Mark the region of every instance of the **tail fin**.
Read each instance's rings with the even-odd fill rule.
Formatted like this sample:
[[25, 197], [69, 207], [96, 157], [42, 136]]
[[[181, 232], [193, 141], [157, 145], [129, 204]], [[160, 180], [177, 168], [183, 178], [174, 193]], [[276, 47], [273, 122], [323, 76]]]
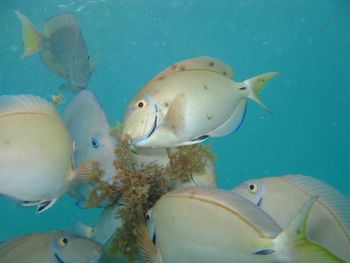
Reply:
[[280, 235], [276, 237], [277, 243], [281, 242], [281, 246], [285, 249], [286, 253], [290, 253], [296, 256], [295, 262], [314, 262], [323, 263], [340, 262], [344, 262], [322, 246], [309, 240], [308, 240], [306, 232], [306, 222], [310, 211], [313, 205], [318, 198], [314, 196], [308, 200], [300, 210], [296, 216], [288, 225], [286, 229], [282, 231]]
[[35, 27], [29, 19], [19, 11], [15, 11], [16, 14], [20, 20], [22, 25], [22, 33], [24, 44], [25, 51], [22, 55], [22, 59], [23, 58], [32, 54], [40, 50], [41, 48], [41, 41], [42, 37], [40, 33]]
[[249, 93], [248, 98], [252, 99], [253, 100], [261, 106], [268, 112], [271, 114], [273, 114], [262, 102], [258, 96], [261, 89], [265, 84], [266, 82], [274, 77], [280, 73], [276, 72], [269, 72], [254, 77], [246, 80], [244, 82], [247, 86], [248, 91]]

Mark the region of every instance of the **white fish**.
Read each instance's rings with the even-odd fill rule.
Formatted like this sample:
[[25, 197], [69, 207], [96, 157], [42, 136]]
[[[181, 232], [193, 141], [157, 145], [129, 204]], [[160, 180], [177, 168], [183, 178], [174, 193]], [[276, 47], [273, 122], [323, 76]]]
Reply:
[[98, 263], [102, 252], [101, 245], [91, 240], [65, 232], [59, 231], [55, 231], [53, 232], [48, 232], [36, 233], [15, 238], [0, 244], [0, 263], [56, 263], [60, 262], [67, 263]]
[[89, 160], [83, 164], [77, 170], [73, 171], [72, 164], [73, 146], [73, 142], [69, 133], [59, 115], [52, 105], [45, 100], [35, 96], [27, 95], [13, 95], [9, 96], [0, 96], [0, 194], [20, 201], [25, 206], [37, 205], [37, 212], [39, 213], [47, 209], [55, 203], [57, 199], [65, 193], [71, 183], [77, 179], [82, 179], [96, 168], [95, 162]]
[[127, 135], [131, 136], [131, 144], [142, 147], [171, 147], [199, 143], [210, 137], [221, 137], [233, 133], [241, 126], [246, 112], [247, 98], [252, 99], [267, 110], [258, 97], [259, 92], [263, 85], [278, 73], [272, 72], [263, 74], [238, 83], [232, 80], [233, 70], [226, 64], [212, 57], [200, 57], [183, 61], [173, 65], [163, 71], [142, 88], [130, 103], [124, 121], [122, 136]]
[[305, 231], [307, 216], [317, 197], [310, 198], [300, 209], [295, 218], [291, 220], [287, 227], [283, 230], [278, 225], [267, 213], [246, 199], [230, 191], [221, 190], [216, 188], [192, 187], [193, 188], [180, 189], [164, 194], [148, 214], [149, 224], [149, 231], [143, 229], [139, 230], [141, 250], [146, 262], [163, 262], [167, 263], [180, 262], [196, 262], [207, 263], [218, 262], [222, 263], [243, 262], [303, 262], [318, 263], [343, 262], [322, 247], [308, 240]]
[[[93, 92], [90, 90], [86, 89], [77, 94], [69, 103], [65, 110], [64, 117], [64, 121], [75, 143], [76, 150], [74, 154], [74, 166], [78, 167], [88, 160], [93, 159], [98, 163], [100, 171], [101, 169], [103, 173], [102, 180], [112, 184], [112, 179], [116, 174], [116, 170], [113, 164], [115, 157], [114, 151], [116, 146], [116, 140], [110, 133], [111, 129], [104, 111]], [[81, 201], [77, 203], [80, 206], [84, 206], [84, 202], [87, 200], [89, 193], [94, 187], [92, 183], [87, 181], [83, 181], [71, 185], [68, 191], [69, 194]], [[109, 200], [105, 200], [99, 204], [105, 207]]]
[[300, 207], [311, 196], [318, 195], [318, 199], [311, 209], [307, 223], [308, 225], [307, 231], [309, 239], [317, 242], [345, 261], [350, 263], [350, 199], [330, 186], [315, 178], [307, 176], [297, 175], [288, 175], [284, 176], [262, 178], [250, 180], [233, 189], [233, 191], [248, 199], [265, 211], [272, 217], [283, 227], [286, 227], [290, 220], [297, 214]]
[[[176, 152], [178, 148], [161, 148], [139, 147], [133, 147], [132, 150], [133, 157], [138, 167], [142, 167], [149, 164], [153, 163], [162, 166], [166, 166], [169, 162], [168, 154], [168, 150], [172, 152]], [[204, 171], [197, 173], [192, 173], [190, 176], [190, 181], [183, 183], [174, 183], [172, 189], [183, 187], [198, 186], [216, 186], [216, 175], [215, 166], [213, 161], [208, 159], [205, 163]]]

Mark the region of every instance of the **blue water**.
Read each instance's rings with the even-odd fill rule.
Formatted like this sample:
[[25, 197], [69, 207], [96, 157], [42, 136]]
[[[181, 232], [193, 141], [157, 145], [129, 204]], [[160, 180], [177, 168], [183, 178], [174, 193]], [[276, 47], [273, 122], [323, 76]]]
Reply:
[[[281, 74], [267, 84], [261, 95], [262, 100], [274, 113], [273, 117], [253, 102], [249, 103], [246, 119], [239, 131], [232, 135], [210, 141], [217, 156], [217, 173], [219, 186], [228, 189], [250, 178], [297, 173], [311, 175], [328, 183], [348, 195], [350, 183], [350, 1], [346, 0], [284, 0], [253, 0], [135, 1], [76, 1], [0, 0], [0, 94], [30, 93], [49, 99], [58, 92], [57, 87], [64, 81], [47, 70], [37, 54], [21, 60], [23, 49], [20, 24], [13, 10], [19, 10], [31, 19], [36, 26], [42, 30], [45, 18], [61, 12], [72, 11], [76, 12], [90, 52], [102, 51], [102, 58], [91, 78], [90, 87], [100, 100], [112, 125], [122, 120], [127, 103], [146, 82], [170, 64], [185, 59], [203, 55], [216, 57], [232, 65], [235, 71], [234, 80], [241, 81], [264, 72], [277, 71]], [[32, 208], [22, 208], [5, 199], [0, 199], [0, 240], [30, 232], [69, 228], [78, 220], [92, 224], [97, 216], [99, 209], [82, 210], [75, 207], [73, 199], [67, 196], [46, 212], [38, 216]], [[59, 106], [60, 111], [64, 108], [64, 104]]]

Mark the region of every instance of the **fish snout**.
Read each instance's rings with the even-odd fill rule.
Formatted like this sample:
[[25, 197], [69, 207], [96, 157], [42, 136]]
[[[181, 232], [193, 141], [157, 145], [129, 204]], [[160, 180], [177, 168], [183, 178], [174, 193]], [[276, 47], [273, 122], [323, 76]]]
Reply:
[[[153, 135], [157, 128], [159, 119], [158, 114], [158, 108], [156, 104], [151, 104], [146, 107], [142, 108], [137, 108], [137, 106], [129, 110], [124, 121], [122, 130], [121, 135], [123, 139], [130, 139], [131, 143], [138, 146], [142, 146], [146, 144], [148, 139]], [[138, 101], [140, 107], [142, 105]]]

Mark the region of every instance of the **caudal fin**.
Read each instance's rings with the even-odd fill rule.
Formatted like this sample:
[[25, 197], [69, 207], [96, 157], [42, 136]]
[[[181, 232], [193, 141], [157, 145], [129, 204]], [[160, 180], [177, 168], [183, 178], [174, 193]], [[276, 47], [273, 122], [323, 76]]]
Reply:
[[259, 97], [259, 93], [261, 89], [265, 84], [268, 81], [280, 73], [277, 72], [269, 72], [254, 77], [246, 80], [244, 82], [246, 85], [249, 93], [247, 97], [253, 100], [261, 106], [268, 112], [271, 114], [273, 114], [262, 102]]
[[321, 263], [344, 262], [329, 251], [324, 247], [318, 244], [311, 241], [307, 238], [306, 223], [308, 216], [313, 205], [318, 198], [314, 196], [308, 200], [300, 210], [294, 219], [290, 222], [285, 230], [281, 232], [281, 234], [276, 237], [276, 243], [279, 243], [280, 248], [285, 251], [281, 254], [286, 254], [295, 259], [295, 262], [314, 262]]
[[22, 58], [30, 55], [40, 50], [41, 48], [41, 41], [42, 37], [40, 33], [35, 27], [31, 21], [24, 15], [20, 12], [19, 11], [15, 11], [16, 14], [20, 20], [22, 25], [22, 34], [24, 45], [25, 50], [23, 54], [22, 53]]

